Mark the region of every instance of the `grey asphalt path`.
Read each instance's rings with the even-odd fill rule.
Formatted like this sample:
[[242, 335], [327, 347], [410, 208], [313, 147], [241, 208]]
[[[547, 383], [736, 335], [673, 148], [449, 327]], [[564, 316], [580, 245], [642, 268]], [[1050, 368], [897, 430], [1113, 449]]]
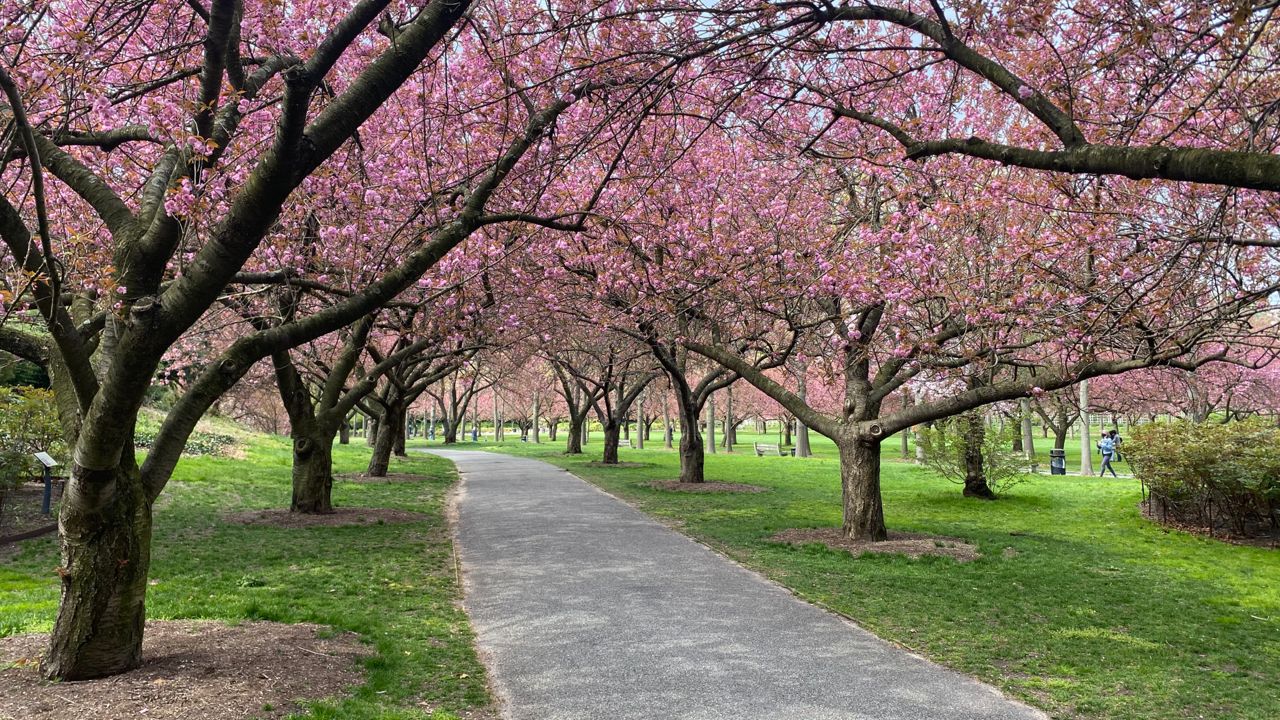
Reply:
[[1046, 718], [1042, 713], [1008, 699], [990, 687], [895, 648], [840, 617], [799, 600], [785, 590], [666, 527], [559, 468], [538, 461], [475, 451], [434, 451], [455, 463], [464, 477], [457, 503], [457, 529], [466, 605], [506, 717], [515, 720], [974, 720]]

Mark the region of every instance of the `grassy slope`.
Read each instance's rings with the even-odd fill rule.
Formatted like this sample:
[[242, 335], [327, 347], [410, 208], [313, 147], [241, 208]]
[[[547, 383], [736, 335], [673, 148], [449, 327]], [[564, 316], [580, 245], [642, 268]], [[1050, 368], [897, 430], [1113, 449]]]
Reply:
[[[892, 528], [960, 537], [978, 544], [985, 557], [963, 566], [947, 559], [868, 555], [860, 558], [814, 546], [797, 549], [769, 542], [770, 535], [784, 528], [839, 525], [837, 463], [823, 450], [816, 459], [758, 458], [748, 452], [708, 457], [708, 479], [769, 486], [771, 493], [693, 496], [648, 489], [649, 480], [675, 478], [678, 465], [676, 454], [658, 449], [622, 452], [622, 460], [648, 464], [640, 469], [612, 469], [586, 466], [600, 449], [598, 436], [581, 457], [565, 457], [561, 444], [504, 443], [502, 451], [538, 457], [567, 468], [781, 582], [803, 596], [843, 612], [875, 632], [949, 666], [976, 675], [1061, 717], [1116, 718], [1273, 718], [1280, 703], [1280, 553], [1236, 546], [1158, 528], [1139, 517], [1135, 481], [1039, 477], [994, 504], [962, 499], [958, 488], [906, 463], [885, 463], [883, 479], [887, 521]], [[898, 445], [885, 445], [885, 457], [898, 454]]]
[[[282, 529], [228, 525], [219, 516], [232, 508], [288, 507], [290, 450], [286, 441], [257, 437], [248, 444], [246, 459], [184, 458], [157, 506], [148, 614], [152, 618], [212, 618], [230, 622], [261, 619], [288, 622], [314, 622], [358, 633], [378, 651], [368, 662], [368, 682], [347, 699], [315, 706], [303, 717], [352, 720], [418, 718], [444, 719], [490, 703], [483, 670], [474, 653], [468, 620], [456, 604], [459, 594], [444, 513], [444, 497], [457, 476], [448, 462], [428, 457], [396, 462], [391, 471], [421, 474], [423, 483], [370, 485], [339, 483], [334, 496], [337, 505], [394, 507], [425, 513], [427, 522], [354, 528]], [[0, 635], [49, 630], [57, 602], [55, 540], [29, 541], [20, 557], [0, 563]], [[337, 471], [363, 470], [369, 451], [354, 445], [336, 448]]]

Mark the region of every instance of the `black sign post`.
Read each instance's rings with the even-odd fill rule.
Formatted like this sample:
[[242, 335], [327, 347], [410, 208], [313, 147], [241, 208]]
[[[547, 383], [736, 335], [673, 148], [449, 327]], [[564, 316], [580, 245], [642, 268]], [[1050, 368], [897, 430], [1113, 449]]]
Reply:
[[52, 457], [45, 452], [38, 452], [33, 455], [42, 464], [44, 488], [42, 504], [42, 514], [47, 515], [51, 514], [52, 482], [51, 469], [59, 464]]

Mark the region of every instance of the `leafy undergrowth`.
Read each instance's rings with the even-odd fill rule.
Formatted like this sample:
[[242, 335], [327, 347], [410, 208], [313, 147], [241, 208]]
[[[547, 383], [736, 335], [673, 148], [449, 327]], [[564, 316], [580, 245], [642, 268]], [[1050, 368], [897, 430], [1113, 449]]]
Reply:
[[564, 456], [562, 446], [504, 443], [499, 450], [555, 462], [789, 587], [802, 596], [842, 612], [879, 635], [995, 685], [1061, 718], [1273, 718], [1280, 703], [1280, 551], [1234, 546], [1161, 528], [1139, 517], [1139, 490], [1134, 480], [1039, 476], [996, 503], [964, 499], [956, 486], [908, 464], [885, 464], [883, 478], [887, 522], [892, 529], [956, 537], [977, 545], [983, 557], [973, 562], [866, 554], [860, 557], [814, 545], [792, 547], [768, 541], [786, 528], [833, 527], [840, 523], [838, 464], [832, 459], [758, 458], [748, 453], [707, 456], [708, 480], [767, 486], [768, 493], [696, 494], [666, 492], [650, 487], [652, 480], [675, 478], [678, 466], [676, 454], [665, 450], [622, 451], [622, 460], [645, 466], [617, 469], [587, 465], [600, 452], [597, 441], [581, 457]]
[[[351, 720], [429, 718], [440, 720], [485, 711], [490, 702], [483, 669], [475, 655], [470, 627], [457, 602], [460, 594], [444, 512], [445, 495], [457, 476], [448, 462], [427, 456], [393, 463], [392, 472], [421, 475], [421, 483], [362, 484], [336, 483], [336, 505], [397, 508], [425, 514], [427, 521], [358, 527], [293, 529], [227, 524], [221, 516], [231, 510], [288, 507], [290, 451], [284, 440], [256, 437], [247, 442], [244, 460], [204, 457], [184, 458], [156, 507], [152, 569], [147, 608], [149, 618], [311, 622], [356, 632], [377, 650], [367, 662], [367, 682], [347, 698], [313, 705], [303, 717]], [[0, 562], [0, 635], [50, 630], [57, 605], [56, 541], [50, 538], [28, 542], [18, 557]], [[369, 453], [364, 447], [335, 447], [336, 472], [362, 470]]]

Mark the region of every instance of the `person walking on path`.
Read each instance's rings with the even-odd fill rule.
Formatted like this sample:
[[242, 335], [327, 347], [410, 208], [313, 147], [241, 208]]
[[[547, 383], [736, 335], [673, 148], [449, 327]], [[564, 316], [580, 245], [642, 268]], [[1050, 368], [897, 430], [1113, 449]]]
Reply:
[[1115, 442], [1112, 434], [1103, 434], [1098, 446], [1101, 451], [1102, 460], [1102, 464], [1099, 471], [1099, 476], [1103, 476], [1109, 470], [1115, 478], [1118, 476], [1111, 464], [1115, 449]]

